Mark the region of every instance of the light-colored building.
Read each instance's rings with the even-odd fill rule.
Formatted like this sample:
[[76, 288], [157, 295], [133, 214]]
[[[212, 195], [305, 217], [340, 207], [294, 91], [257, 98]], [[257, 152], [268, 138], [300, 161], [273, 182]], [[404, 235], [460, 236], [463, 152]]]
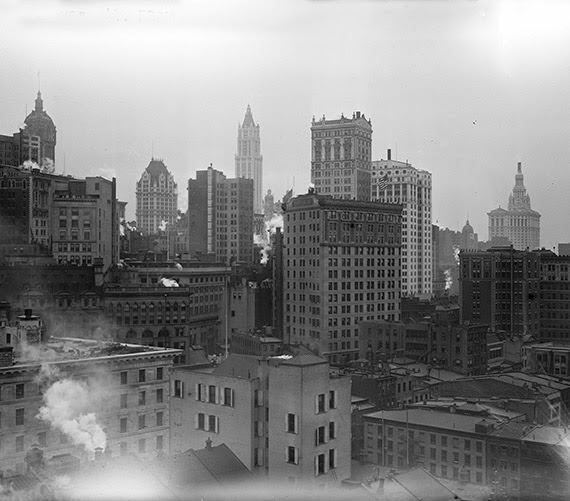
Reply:
[[417, 169], [407, 162], [396, 161], [391, 158], [391, 150], [387, 150], [387, 158], [372, 162], [372, 172], [371, 199], [380, 202], [402, 204], [402, 258], [401, 287], [402, 295], [411, 296], [432, 294], [432, 187], [431, 172]]
[[311, 167], [311, 180], [317, 193], [343, 199], [369, 201], [370, 195], [372, 147], [372, 130], [371, 121], [359, 112], [354, 112], [351, 120], [341, 115], [340, 119], [328, 120], [324, 116], [318, 121], [313, 118], [311, 129], [312, 158]]
[[260, 143], [260, 129], [259, 124], [256, 124], [253, 118], [250, 106], [248, 105], [242, 125], [238, 125], [237, 151], [235, 158], [235, 174], [236, 178], [242, 178], [253, 179], [254, 183], [253, 196], [254, 200], [253, 205], [255, 213], [263, 213], [263, 158], [261, 154]]
[[287, 201], [284, 216], [283, 276], [284, 289], [284, 337], [286, 341], [302, 344], [333, 362], [346, 362], [359, 357], [358, 324], [365, 320], [382, 320], [398, 321], [400, 317], [400, 265], [402, 210], [401, 205], [336, 199], [310, 192]]
[[[25, 336], [25, 349], [21, 349], [22, 329], [17, 328], [18, 336], [9, 331], [10, 326], [2, 326], [0, 330], [1, 362], [0, 373], [1, 414], [2, 418], [1, 439], [0, 470], [6, 477], [13, 473], [23, 473], [26, 468], [26, 456], [35, 445], [41, 448], [47, 465], [64, 461], [92, 461], [96, 447], [101, 447], [112, 456], [132, 454], [147, 458], [169, 453], [170, 442], [169, 429], [169, 373], [174, 356], [180, 354], [177, 350], [72, 338], [52, 338], [45, 342], [36, 337]], [[33, 333], [38, 329], [30, 324], [38, 317], [30, 316], [24, 322], [23, 331]], [[38, 418], [41, 408], [47, 409], [42, 412], [46, 419]]]
[[165, 230], [165, 223], [172, 228], [176, 225], [178, 204], [178, 196], [177, 185], [173, 177], [162, 160], [152, 158], [136, 185], [136, 213], [137, 229], [146, 234], [157, 234], [160, 229]]
[[504, 209], [500, 207], [489, 212], [488, 215], [488, 223], [489, 241], [496, 237], [507, 237], [516, 250], [532, 250], [540, 248], [540, 213], [531, 209], [531, 201], [524, 185], [524, 180], [520, 161], [517, 167], [517, 173], [515, 177], [515, 185], [512, 192], [509, 197], [508, 206], [508, 210]]
[[225, 443], [254, 473], [276, 479], [287, 479], [295, 482], [336, 483], [350, 477], [350, 420], [351, 406], [349, 378], [330, 375], [327, 361], [301, 349], [288, 354], [268, 358], [233, 354], [216, 367], [178, 367], [173, 372], [174, 393], [171, 400], [171, 449], [173, 453], [200, 446], [209, 437], [214, 445]]

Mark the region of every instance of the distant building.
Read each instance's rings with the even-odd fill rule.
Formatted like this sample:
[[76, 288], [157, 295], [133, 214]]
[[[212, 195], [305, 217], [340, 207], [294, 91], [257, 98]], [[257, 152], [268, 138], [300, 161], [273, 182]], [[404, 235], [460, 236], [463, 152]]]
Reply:
[[359, 112], [354, 112], [351, 120], [341, 115], [341, 119], [327, 120], [323, 116], [321, 120], [312, 119], [311, 134], [312, 155], [311, 160], [311, 180], [317, 193], [343, 199], [351, 200], [370, 201], [372, 139], [372, 130], [371, 121]]
[[395, 203], [402, 204], [402, 226], [401, 287], [402, 295], [431, 295], [432, 291], [432, 191], [431, 172], [417, 169], [407, 162], [392, 160], [390, 148], [387, 152], [387, 160], [372, 161], [372, 173], [371, 200], [387, 203]]
[[214, 261], [226, 264], [233, 262], [251, 264], [253, 260], [253, 226], [254, 180], [242, 178], [227, 179], [222, 172], [213, 169], [211, 165], [208, 169], [196, 172], [196, 179], [188, 179], [188, 219], [189, 249], [191, 254], [211, 257]]
[[540, 248], [540, 214], [531, 209], [531, 201], [524, 185], [521, 163], [519, 161], [515, 178], [515, 185], [509, 198], [508, 211], [499, 207], [488, 213], [489, 223], [489, 241], [496, 237], [504, 237], [508, 238], [515, 249], [520, 250], [528, 249], [532, 250]]
[[240, 178], [253, 179], [253, 209], [255, 214], [264, 212], [263, 187], [263, 158], [261, 154], [260, 143], [260, 128], [253, 118], [249, 104], [242, 124], [238, 126], [237, 152], [235, 156], [235, 177]]
[[540, 334], [535, 338], [545, 341], [568, 342], [570, 338], [570, 321], [568, 307], [570, 300], [570, 291], [568, 287], [568, 281], [570, 277], [570, 255], [556, 255], [550, 251], [543, 250], [539, 251], [540, 259], [540, 289], [538, 298], [540, 314]]
[[365, 320], [400, 320], [400, 263], [402, 211], [401, 205], [336, 199], [311, 192], [289, 200], [284, 211], [284, 253], [283, 257], [284, 309], [284, 340], [302, 344], [334, 363], [344, 363], [359, 357], [358, 324]]
[[465, 250], [478, 250], [478, 235], [474, 231], [473, 227], [470, 224], [468, 218], [466, 223], [462, 229], [461, 234], [460, 249]]
[[136, 185], [136, 211], [137, 229], [146, 234], [157, 234], [160, 229], [166, 230], [165, 224], [173, 228], [177, 222], [178, 199], [177, 185], [172, 175], [162, 160], [152, 158]]
[[268, 189], [267, 193], [264, 198], [264, 217], [265, 221], [270, 221], [273, 217], [275, 213], [275, 204], [274, 197], [270, 189]]
[[231, 355], [216, 368], [177, 368], [173, 376], [171, 443], [172, 451], [176, 452], [200, 445], [209, 437], [214, 445], [225, 443], [251, 471], [258, 475], [268, 475], [270, 479], [288, 479], [294, 482], [307, 482], [320, 484], [335, 483], [350, 477], [350, 380], [346, 377], [334, 377], [329, 374], [329, 366], [325, 359], [305, 352], [295, 350], [289, 354], [265, 358], [243, 355]]
[[267, 328], [250, 331], [233, 331], [231, 337], [231, 352], [237, 354], [241, 354], [259, 356], [273, 356], [281, 354], [283, 350], [283, 340], [273, 336], [272, 328]]
[[570, 378], [570, 345], [565, 343], [545, 342], [547, 343], [535, 343], [527, 344], [522, 346], [523, 371], [539, 374], [546, 374], [566, 378]]
[[[388, 468], [405, 469], [419, 465], [435, 477], [490, 487], [493, 499], [512, 497], [523, 499], [561, 499], [567, 494], [566, 463], [569, 435], [567, 430], [550, 426], [530, 425], [519, 422], [511, 422], [489, 413], [469, 412], [456, 407], [439, 411], [422, 407], [418, 408], [374, 412], [363, 416], [365, 425], [364, 446], [366, 453], [366, 460]], [[544, 482], [545, 478], [553, 478], [552, 482]]]
[[[53, 426], [38, 417], [39, 408], [46, 405], [45, 394], [53, 382], [66, 380], [75, 384], [73, 408], [77, 415], [70, 415], [68, 419], [77, 419], [80, 414], [94, 413], [94, 418], [106, 435], [106, 453], [113, 456], [133, 454], [143, 458], [151, 458], [161, 453], [168, 454], [170, 445], [169, 426], [169, 373], [176, 350], [79, 339], [53, 338], [45, 342], [30, 343], [34, 348], [25, 351], [12, 362], [4, 358], [0, 370], [0, 390], [2, 394], [2, 453], [0, 457], [0, 470], [5, 477], [12, 472], [23, 473], [26, 468], [26, 455], [35, 446], [41, 448], [46, 462], [56, 462], [66, 458], [84, 461], [92, 460], [95, 453], [94, 447], [102, 437], [94, 438], [83, 447], [74, 441], [63, 429], [72, 429], [71, 424], [66, 427], [61, 416], [61, 427]], [[52, 380], [43, 375], [47, 357]], [[89, 392], [89, 400], [79, 401], [79, 392]], [[6, 347], [6, 339], [0, 326], [0, 346]], [[33, 353], [37, 353], [39, 358], [33, 358]], [[105, 398], [101, 392], [102, 384]]]
[[229, 269], [221, 266], [193, 266], [189, 265], [179, 268], [169, 263], [132, 263], [129, 267], [114, 271], [108, 278], [103, 291], [104, 312], [114, 339], [136, 344], [171, 347], [182, 350], [175, 363], [186, 363], [194, 346], [202, 346], [208, 354], [220, 353], [219, 346], [224, 343], [226, 321], [227, 287]]
[[540, 254], [535, 252], [516, 250], [512, 248], [493, 248], [485, 252], [465, 251], [460, 252], [460, 300], [462, 320], [486, 324], [494, 331], [504, 331], [513, 335], [539, 335], [540, 319]]

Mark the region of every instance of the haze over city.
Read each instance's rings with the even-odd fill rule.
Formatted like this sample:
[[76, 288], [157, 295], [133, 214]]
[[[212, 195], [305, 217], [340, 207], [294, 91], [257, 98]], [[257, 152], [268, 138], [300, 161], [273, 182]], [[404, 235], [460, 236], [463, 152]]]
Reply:
[[270, 187], [279, 198], [294, 182], [296, 194], [304, 192], [310, 180], [310, 123], [313, 116], [333, 118], [359, 110], [372, 119], [373, 132], [373, 159], [385, 158], [387, 147], [392, 149], [393, 157], [433, 173], [433, 223], [459, 229], [468, 217], [482, 240], [487, 238], [487, 211], [506, 203], [514, 182], [517, 161], [521, 161], [533, 208], [541, 212], [542, 245], [549, 248], [570, 236], [559, 231], [570, 206], [565, 188], [570, 184], [570, 122], [565, 104], [569, 96], [570, 6], [563, 2], [351, 2], [346, 1], [84, 2], [21, 2], [4, 3], [0, 29], [0, 64], [4, 77], [0, 83], [0, 130], [16, 130], [33, 106], [39, 71], [45, 107], [58, 127], [57, 171], [80, 176], [90, 175], [117, 176], [119, 198], [128, 202], [127, 217], [134, 219], [135, 183], [153, 155], [164, 160], [179, 185], [180, 207], [186, 208], [186, 180], [211, 164], [233, 176], [237, 126], [249, 104], [260, 128], [264, 161], [264, 192]]

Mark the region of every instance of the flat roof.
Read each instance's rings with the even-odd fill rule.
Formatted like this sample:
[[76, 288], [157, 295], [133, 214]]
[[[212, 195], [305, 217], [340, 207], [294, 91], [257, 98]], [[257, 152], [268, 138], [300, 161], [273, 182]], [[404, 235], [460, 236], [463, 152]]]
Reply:
[[19, 353], [16, 349], [15, 364], [10, 366], [1, 367], [0, 371], [27, 366], [37, 366], [43, 363], [54, 363], [127, 357], [139, 355], [152, 355], [167, 354], [173, 356], [182, 352], [182, 350], [125, 343], [78, 338], [58, 337], [51, 337], [47, 342], [30, 345], [30, 348]]

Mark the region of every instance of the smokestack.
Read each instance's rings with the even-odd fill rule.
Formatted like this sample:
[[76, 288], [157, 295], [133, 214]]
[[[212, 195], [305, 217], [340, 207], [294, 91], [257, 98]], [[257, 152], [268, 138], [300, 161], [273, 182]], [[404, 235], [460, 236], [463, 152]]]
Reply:
[[361, 112], [360, 111], [356, 111], [356, 117], [358, 120], [361, 116]]
[[32, 315], [32, 309], [28, 308], [24, 310], [25, 317], [26, 319], [30, 319]]
[[208, 438], [205, 443], [206, 443], [206, 449], [208, 449], [208, 450], [212, 448], [212, 441], [210, 437], [208, 437]]
[[521, 173], [522, 171], [522, 164], [523, 163], [519, 162], [517, 164], [517, 169], [518, 173]]
[[391, 149], [388, 149], [387, 152], [387, 159], [390, 160], [391, 160]]

